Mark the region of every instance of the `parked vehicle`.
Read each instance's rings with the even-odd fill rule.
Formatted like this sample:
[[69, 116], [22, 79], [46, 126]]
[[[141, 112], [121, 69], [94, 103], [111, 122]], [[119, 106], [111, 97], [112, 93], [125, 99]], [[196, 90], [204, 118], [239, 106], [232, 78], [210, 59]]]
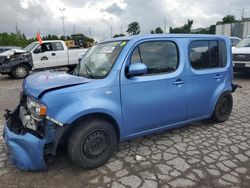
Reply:
[[20, 49], [20, 47], [14, 46], [0, 46], [0, 55], [3, 51], [4, 52], [8, 50], [15, 49]]
[[229, 37], [231, 44], [232, 47], [237, 45], [241, 40], [240, 38], [236, 37]]
[[55, 155], [59, 144], [67, 144], [69, 155], [75, 164], [87, 169], [97, 167], [104, 164], [114, 153], [119, 142], [141, 136], [177, 127], [210, 118], [217, 122], [226, 121], [230, 115], [233, 105], [232, 93], [237, 87], [232, 83], [233, 75], [231, 53], [231, 45], [228, 38], [214, 35], [181, 35], [150, 35], [115, 38], [96, 45], [89, 50], [77, 66], [72, 75], [46, 71], [31, 75], [24, 80], [20, 103], [14, 111], [7, 110], [5, 115], [6, 121], [4, 128], [4, 138], [10, 154], [11, 161], [19, 168], [27, 170], [38, 170], [46, 168], [46, 161], [49, 155]]
[[236, 72], [250, 72], [250, 38], [246, 38], [242, 40], [241, 41], [241, 42], [236, 45], [236, 46], [232, 48], [233, 60], [233, 70]]
[[63, 67], [74, 68], [78, 62], [78, 57], [85, 53], [86, 53], [87, 49], [75, 49], [69, 50], [66, 45], [64, 41], [56, 40], [52, 41], [44, 41], [41, 45], [37, 42], [33, 42], [27, 46], [22, 50], [13, 49], [0, 54], [0, 74], [8, 74], [14, 77], [19, 79], [24, 78], [28, 75], [31, 70], [41, 70], [59, 68]]

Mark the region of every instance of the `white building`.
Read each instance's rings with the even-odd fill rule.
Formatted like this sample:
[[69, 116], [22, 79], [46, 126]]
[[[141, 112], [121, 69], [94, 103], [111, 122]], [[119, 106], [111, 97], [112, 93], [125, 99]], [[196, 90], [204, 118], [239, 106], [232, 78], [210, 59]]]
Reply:
[[225, 23], [217, 24], [216, 27], [216, 34], [220, 35], [233, 36], [241, 38], [245, 38], [249, 36], [250, 36], [250, 18], [239, 21], [238, 21], [234, 23], [224, 24]]

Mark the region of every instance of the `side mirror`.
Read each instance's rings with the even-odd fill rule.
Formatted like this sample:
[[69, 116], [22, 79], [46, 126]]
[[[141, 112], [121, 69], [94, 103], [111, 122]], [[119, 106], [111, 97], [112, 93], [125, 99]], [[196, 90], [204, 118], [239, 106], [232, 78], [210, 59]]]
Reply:
[[130, 64], [130, 66], [129, 66], [127, 75], [131, 77], [132, 76], [139, 76], [143, 75], [147, 73], [147, 66], [144, 64], [140, 62], [135, 62], [137, 63]]

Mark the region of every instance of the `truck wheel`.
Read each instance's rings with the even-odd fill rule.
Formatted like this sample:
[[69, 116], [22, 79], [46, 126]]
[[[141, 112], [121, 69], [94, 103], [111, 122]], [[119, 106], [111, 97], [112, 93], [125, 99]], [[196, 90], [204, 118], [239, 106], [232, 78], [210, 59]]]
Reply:
[[102, 165], [108, 161], [116, 150], [118, 145], [117, 133], [112, 124], [107, 121], [99, 119], [94, 120], [89, 120], [79, 124], [76, 128], [71, 134], [68, 143], [68, 149], [69, 155], [75, 164], [85, 169], [90, 169], [95, 168]]
[[29, 68], [25, 65], [23, 64], [21, 64], [16, 66], [12, 69], [11, 73], [13, 77], [18, 79], [22, 79], [28, 76], [29, 72]]
[[216, 105], [213, 113], [213, 117], [212, 117], [214, 121], [218, 122], [218, 123], [226, 121], [229, 117], [231, 113], [233, 105], [233, 100], [231, 92], [224, 92], [219, 98]]

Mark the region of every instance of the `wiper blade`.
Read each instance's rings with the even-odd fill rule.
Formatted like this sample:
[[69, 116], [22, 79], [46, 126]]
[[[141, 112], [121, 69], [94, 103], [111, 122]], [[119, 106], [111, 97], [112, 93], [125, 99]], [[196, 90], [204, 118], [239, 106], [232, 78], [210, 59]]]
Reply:
[[84, 63], [83, 63], [87, 74], [88, 76], [89, 77], [93, 79], [94, 77], [93, 73], [91, 71], [88, 66]]

